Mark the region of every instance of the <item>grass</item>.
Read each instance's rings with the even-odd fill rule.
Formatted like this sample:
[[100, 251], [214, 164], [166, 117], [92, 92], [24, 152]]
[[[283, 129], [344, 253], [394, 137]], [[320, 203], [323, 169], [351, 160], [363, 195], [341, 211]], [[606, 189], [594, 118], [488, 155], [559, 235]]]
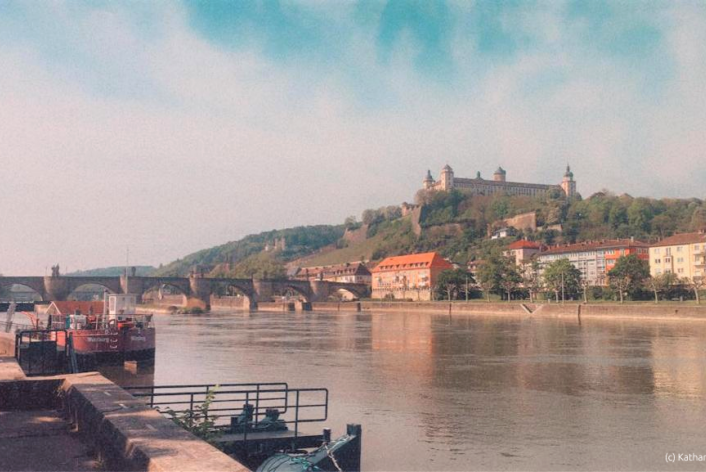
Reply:
[[352, 244], [344, 248], [316, 255], [310, 258], [302, 259], [300, 265], [313, 266], [318, 266], [338, 264], [361, 260], [361, 255], [367, 260], [371, 260], [373, 252], [383, 242], [383, 234], [378, 234], [373, 237], [359, 243]]

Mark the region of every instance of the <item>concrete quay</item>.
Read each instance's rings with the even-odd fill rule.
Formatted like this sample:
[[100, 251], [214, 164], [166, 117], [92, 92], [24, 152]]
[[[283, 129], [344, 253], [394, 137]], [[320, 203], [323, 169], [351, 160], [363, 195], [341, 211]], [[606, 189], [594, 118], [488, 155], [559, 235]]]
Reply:
[[[214, 447], [181, 428], [101, 375], [95, 372], [51, 377], [26, 377], [13, 357], [0, 356], [0, 471], [31, 470], [56, 470], [79, 471], [89, 470], [170, 471], [216, 471], [245, 472], [249, 469]], [[0, 352], [7, 352], [8, 336], [4, 332], [0, 339]]]

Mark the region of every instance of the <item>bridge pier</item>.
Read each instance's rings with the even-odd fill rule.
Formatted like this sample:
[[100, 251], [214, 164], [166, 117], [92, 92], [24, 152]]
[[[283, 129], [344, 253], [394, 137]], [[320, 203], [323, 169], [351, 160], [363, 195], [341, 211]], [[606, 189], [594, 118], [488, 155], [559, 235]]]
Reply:
[[304, 301], [298, 300], [297, 299], [294, 303], [295, 311], [298, 312], [312, 311], [312, 304], [313, 303]]
[[263, 300], [268, 301], [275, 295], [274, 284], [272, 281], [262, 280], [253, 280], [253, 287], [258, 301]]
[[313, 302], [326, 301], [331, 294], [330, 286], [330, 282], [326, 281], [314, 280], [310, 282], [310, 283], [313, 296], [311, 300]]
[[71, 291], [68, 278], [64, 277], [45, 276], [43, 281], [44, 283], [44, 293], [42, 294], [42, 298], [47, 301], [66, 301]]
[[137, 297], [137, 303], [142, 303], [142, 295], [146, 289], [145, 285], [144, 278], [140, 277], [127, 277], [124, 275], [120, 275], [120, 285], [122, 293], [127, 294], [135, 294]]
[[187, 306], [193, 306], [190, 304], [195, 303], [201, 304], [204, 306], [196, 305], [205, 310], [210, 310], [210, 299], [212, 292], [212, 285], [210, 280], [198, 274], [191, 274], [189, 277], [189, 284], [191, 293], [187, 297]]

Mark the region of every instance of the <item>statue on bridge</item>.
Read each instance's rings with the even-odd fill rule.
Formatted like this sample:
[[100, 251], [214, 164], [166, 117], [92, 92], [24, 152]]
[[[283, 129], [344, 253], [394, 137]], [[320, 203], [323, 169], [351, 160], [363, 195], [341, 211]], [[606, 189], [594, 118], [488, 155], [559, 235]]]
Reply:
[[59, 277], [60, 275], [60, 268], [59, 264], [57, 264], [51, 267], [52, 272], [51, 276], [54, 277]]

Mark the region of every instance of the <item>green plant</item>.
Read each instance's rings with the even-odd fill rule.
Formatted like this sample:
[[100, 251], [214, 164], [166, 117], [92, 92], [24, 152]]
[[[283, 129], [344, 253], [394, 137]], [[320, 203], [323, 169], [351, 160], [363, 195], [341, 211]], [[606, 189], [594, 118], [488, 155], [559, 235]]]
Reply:
[[173, 411], [170, 407], [164, 412], [174, 423], [202, 439], [213, 444], [215, 440], [223, 433], [216, 428], [216, 421], [219, 417], [208, 414], [219, 386], [217, 385], [209, 390], [202, 404], [198, 405], [195, 409], [186, 411]]

